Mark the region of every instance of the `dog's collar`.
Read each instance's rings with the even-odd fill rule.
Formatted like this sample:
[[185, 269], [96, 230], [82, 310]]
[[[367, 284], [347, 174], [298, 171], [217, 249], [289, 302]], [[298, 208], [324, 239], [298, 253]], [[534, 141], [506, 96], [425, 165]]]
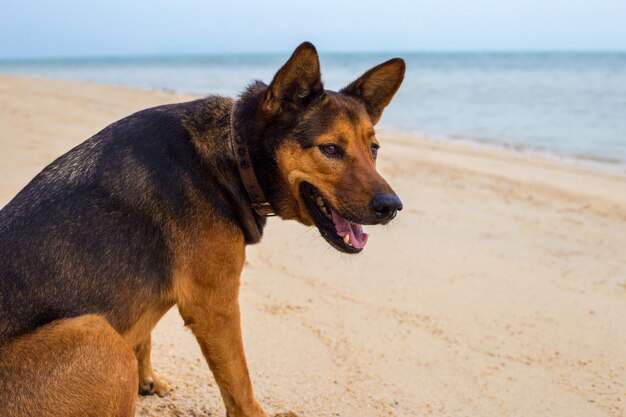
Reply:
[[235, 119], [236, 102], [234, 102], [230, 114], [230, 144], [244, 187], [251, 201], [251, 206], [258, 215], [265, 217], [275, 216], [276, 214], [266, 197], [259, 183], [253, 168], [249, 150], [246, 142], [241, 133], [237, 131], [238, 124]]

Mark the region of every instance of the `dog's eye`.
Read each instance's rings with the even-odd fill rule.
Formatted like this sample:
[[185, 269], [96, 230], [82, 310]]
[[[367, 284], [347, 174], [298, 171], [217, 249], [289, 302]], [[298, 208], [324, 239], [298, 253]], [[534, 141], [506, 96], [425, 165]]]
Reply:
[[371, 145], [371, 150], [373, 158], [374, 159], [378, 158], [377, 157], [379, 146], [380, 145], [374, 144]]
[[337, 145], [331, 144], [327, 144], [329, 145], [322, 145], [319, 147], [322, 152], [323, 153], [327, 156], [329, 157], [336, 158], [341, 157], [342, 154], [342, 150]]

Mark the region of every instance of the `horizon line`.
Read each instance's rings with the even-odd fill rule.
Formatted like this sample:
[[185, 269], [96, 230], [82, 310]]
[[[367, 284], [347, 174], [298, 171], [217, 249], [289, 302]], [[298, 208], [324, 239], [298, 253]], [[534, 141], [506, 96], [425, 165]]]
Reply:
[[[173, 52], [161, 53], [111, 54], [93, 55], [86, 54], [68, 55], [47, 55], [18, 57], [14, 56], [0, 57], [0, 63], [41, 62], [39, 61], [100, 60], [135, 59], [176, 58], [225, 57], [248, 56], [288, 56], [294, 51], [268, 51], [262, 52], [258, 51], [238, 52], [233, 51], [223, 52], [200, 52], [178, 53]], [[379, 55], [408, 54], [412, 55], [441, 54], [504, 54], [511, 55], [536, 54], [626, 54], [626, 49], [570, 49], [566, 48], [560, 49], [431, 49], [398, 50], [342, 51], [338, 50], [323, 52], [318, 51], [320, 57], [338, 55]]]

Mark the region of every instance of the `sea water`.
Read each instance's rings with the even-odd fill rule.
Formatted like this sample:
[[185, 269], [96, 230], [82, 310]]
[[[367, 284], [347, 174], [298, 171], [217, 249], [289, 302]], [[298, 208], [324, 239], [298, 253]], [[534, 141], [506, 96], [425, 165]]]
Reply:
[[[394, 56], [402, 56], [407, 62], [407, 72], [403, 85], [381, 120], [380, 129], [412, 132], [435, 139], [460, 140], [494, 144], [550, 153], [554, 155], [603, 161], [624, 167], [626, 163], [626, 53], [501, 53], [409, 53], [329, 54], [321, 56], [322, 74], [326, 88], [336, 90], [346, 85], [369, 68]], [[289, 54], [267, 55], [236, 55], [59, 59], [20, 61], [0, 61], [0, 72], [110, 84], [200, 94], [236, 95], [254, 78], [268, 82]]]

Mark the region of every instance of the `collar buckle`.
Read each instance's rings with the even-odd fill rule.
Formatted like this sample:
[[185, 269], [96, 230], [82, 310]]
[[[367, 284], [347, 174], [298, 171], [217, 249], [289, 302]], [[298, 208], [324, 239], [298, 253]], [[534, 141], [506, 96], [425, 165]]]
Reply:
[[277, 214], [273, 209], [269, 202], [265, 201], [264, 202], [252, 203], [251, 205], [254, 210], [261, 216], [266, 217], [272, 217], [277, 215]]

